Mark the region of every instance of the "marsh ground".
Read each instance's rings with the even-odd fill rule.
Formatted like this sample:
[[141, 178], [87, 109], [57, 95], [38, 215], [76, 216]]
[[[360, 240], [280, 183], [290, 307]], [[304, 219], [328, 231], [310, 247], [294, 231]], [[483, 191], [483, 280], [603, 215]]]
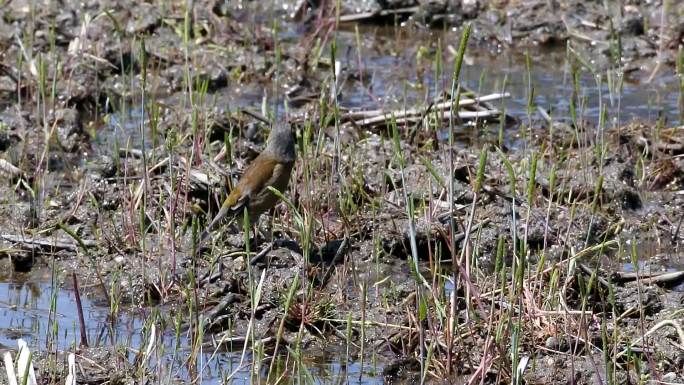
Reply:
[[[0, 351], [13, 351], [17, 337], [29, 340], [41, 383], [63, 382], [67, 352], [76, 353], [79, 379], [90, 383], [199, 382], [432, 383], [511, 383], [684, 382], [683, 284], [684, 132], [682, 117], [682, 10], [677, 2], [421, 2], [346, 3], [339, 11], [326, 1], [309, 10], [297, 2], [119, 2], [56, 3], [6, 1], [0, 9], [0, 236]], [[269, 128], [253, 112], [272, 120], [289, 120], [297, 129], [299, 159], [285, 201], [261, 220], [261, 239], [247, 241], [239, 223], [219, 229], [210, 244], [197, 251], [193, 238], [242, 169], [261, 149]], [[452, 81], [465, 22], [473, 27], [459, 76], [461, 117], [450, 120], [440, 102], [454, 102]], [[491, 100], [466, 104], [478, 95]]]

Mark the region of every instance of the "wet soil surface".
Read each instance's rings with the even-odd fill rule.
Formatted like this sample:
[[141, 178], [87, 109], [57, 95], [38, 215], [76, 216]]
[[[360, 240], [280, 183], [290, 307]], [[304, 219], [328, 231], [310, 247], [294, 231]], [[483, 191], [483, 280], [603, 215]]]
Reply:
[[[16, 338], [29, 341], [41, 383], [64, 381], [68, 352], [76, 353], [80, 378], [88, 382], [223, 382], [420, 383], [423, 370], [426, 382], [511, 382], [518, 368], [527, 383], [635, 382], [649, 378], [672, 383], [684, 381], [684, 336], [681, 326], [684, 297], [684, 126], [676, 59], [682, 39], [680, 4], [632, 1], [621, 7], [577, 1], [346, 2], [338, 13], [329, 2], [278, 2], [275, 10], [257, 2], [196, 1], [190, 11], [183, 2], [140, 3], [125, 1], [42, 7], [11, 0], [0, 9], [0, 351], [16, 352]], [[199, 248], [194, 240], [243, 169], [262, 150], [269, 128], [253, 112], [291, 123], [297, 132], [298, 160], [284, 202], [261, 218], [256, 238], [236, 223], [218, 228], [210, 242]], [[465, 106], [460, 119], [444, 119], [436, 105], [451, 98], [453, 64], [464, 21], [474, 26], [460, 78], [463, 101], [479, 95], [508, 94]], [[398, 116], [413, 108], [422, 111], [408, 120]], [[397, 118], [396, 137], [389, 122], [390, 111]]]

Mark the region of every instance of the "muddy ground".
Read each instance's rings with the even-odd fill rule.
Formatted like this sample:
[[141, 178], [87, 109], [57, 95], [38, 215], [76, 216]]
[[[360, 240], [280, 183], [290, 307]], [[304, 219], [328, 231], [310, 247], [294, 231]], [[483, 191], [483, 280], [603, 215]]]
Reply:
[[[630, 1], [625, 4], [577, 1], [345, 2], [339, 21], [330, 2], [281, 2], [275, 10], [253, 2], [196, 1], [189, 12], [183, 2], [143, 3], [124, 1], [70, 3], [7, 1], [0, 9], [0, 265], [21, 274], [44, 265], [55, 269], [68, 289], [75, 271], [81, 294], [119, 312], [131, 308], [162, 309], [158, 321], [170, 330], [177, 318], [184, 333], [202, 328], [207, 346], [222, 340], [226, 350], [240, 351], [248, 333], [263, 344], [267, 356], [296, 346], [308, 354], [350, 354], [355, 361], [371, 350], [387, 361], [377, 380], [389, 383], [420, 383], [420, 358], [429, 355], [427, 382], [509, 382], [514, 375], [511, 350], [530, 360], [522, 375], [527, 383], [598, 383], [610, 376], [621, 383], [656, 380], [674, 383], [684, 381], [684, 334], [680, 334], [684, 297], [681, 278], [684, 205], [684, 126], [667, 116], [625, 124], [567, 115], [545, 119], [534, 109], [527, 115], [456, 121], [456, 144], [449, 146], [447, 120], [398, 124], [399, 143], [394, 142], [388, 124], [355, 124], [348, 110], [426, 108], [425, 96], [406, 97], [401, 89], [439, 86], [448, 94], [450, 83], [410, 81], [432, 71], [440, 53], [448, 79], [463, 22], [473, 23], [470, 51], [525, 51], [544, 56], [538, 46], [567, 48], [567, 59], [577, 71], [616, 71], [641, 81], [674, 72], [679, 47], [684, 41], [684, 10], [678, 2], [669, 3]], [[282, 203], [260, 221], [261, 235], [247, 243], [239, 224], [218, 229], [211, 243], [196, 251], [193, 239], [227, 191], [226, 187], [261, 149], [269, 127], [244, 109], [291, 121], [297, 132], [299, 157], [287, 195], [292, 205]], [[411, 34], [429, 35], [428, 27], [451, 39], [423, 41], [412, 59], [424, 64], [417, 73], [397, 74], [397, 83], [376, 85], [357, 63], [364, 62], [358, 46], [401, 57]], [[110, 345], [75, 349], [97, 365], [85, 365], [82, 376], [94, 382], [138, 380], [140, 362], [126, 359]], [[38, 364], [42, 378], [61, 378], [64, 370]], [[455, 302], [455, 339], [446, 328], [451, 297]], [[258, 306], [249, 302], [263, 272]], [[296, 279], [299, 283], [288, 310], [286, 297]], [[366, 104], [348, 96], [357, 92], [370, 95]], [[339, 100], [341, 121], [335, 126], [334, 100]], [[377, 86], [396, 91], [374, 98]], [[330, 48], [339, 31], [345, 31], [336, 50]], [[625, 264], [639, 269], [633, 276], [623, 271]], [[412, 268], [415, 255], [424, 284]], [[473, 112], [499, 108], [482, 103]], [[656, 244], [658, 252], [650, 254], [643, 245]], [[522, 282], [514, 279], [522, 262]], [[676, 272], [670, 276], [653, 277], [663, 271]], [[475, 181], [482, 163], [482, 183]]]

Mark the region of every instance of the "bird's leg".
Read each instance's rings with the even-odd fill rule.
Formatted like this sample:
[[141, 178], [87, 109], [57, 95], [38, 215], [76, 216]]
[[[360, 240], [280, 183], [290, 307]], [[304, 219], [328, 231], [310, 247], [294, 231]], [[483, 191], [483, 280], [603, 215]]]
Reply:
[[255, 246], [262, 242], [271, 240], [268, 233], [264, 233], [261, 228], [257, 225], [255, 225], [253, 229], [253, 233], [255, 242]]
[[[224, 266], [222, 258], [217, 258], [216, 260], [218, 264], [218, 272], [220, 277], [223, 277], [224, 275]], [[213, 248], [213, 241], [212, 243], [212, 250]]]
[[252, 225], [253, 240], [254, 244], [254, 248], [255, 250], [258, 245], [259, 241], [258, 242], [259, 226], [258, 220], [256, 223]]

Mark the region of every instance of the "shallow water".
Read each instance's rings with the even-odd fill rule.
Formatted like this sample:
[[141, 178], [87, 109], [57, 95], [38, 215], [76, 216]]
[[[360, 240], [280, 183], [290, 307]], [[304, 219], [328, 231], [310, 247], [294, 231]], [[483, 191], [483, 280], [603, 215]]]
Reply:
[[[339, 86], [341, 90], [338, 100], [341, 107], [359, 110], [385, 109], [389, 111], [426, 106], [441, 93], [450, 91], [454, 54], [460, 35], [459, 31], [412, 30], [390, 27], [360, 27], [360, 49], [354, 31], [338, 31], [338, 59], [342, 68]], [[556, 121], [570, 122], [570, 104], [575, 88], [572, 78], [570, 59], [564, 46], [550, 49], [530, 48], [530, 67], [528, 71], [525, 53], [506, 51], [495, 53], [490, 50], [470, 46], [464, 59], [461, 76], [462, 84], [482, 95], [505, 91], [511, 97], [492, 104], [518, 120], [506, 126], [504, 142], [508, 148], [517, 148], [524, 144], [519, 137], [521, 125], [548, 126], [536, 107], [544, 109]], [[668, 127], [683, 124], [679, 101], [678, 79], [672, 67], [664, 66], [650, 84], [645, 79], [651, 74], [644, 70], [622, 75], [619, 70], [591, 71], [583, 66], [579, 71], [579, 97], [575, 99], [578, 118], [596, 126], [603, 108], [606, 112], [605, 128], [616, 127], [635, 120], [653, 122], [662, 117]], [[206, 105], [233, 111], [243, 107], [260, 110], [264, 96], [271, 107], [281, 116], [285, 109], [272, 106], [284, 104], [282, 97], [269, 95], [272, 91], [249, 85], [230, 84], [227, 88], [207, 97]], [[108, 123], [111, 130], [103, 130], [104, 139], [100, 141], [105, 150], [111, 149], [111, 140], [115, 137], [123, 148], [129, 143], [134, 148], [141, 148], [140, 128], [141, 110], [139, 106], [122, 111], [113, 112]], [[469, 125], [458, 128], [462, 141], [457, 145], [466, 146], [478, 145], [478, 133]], [[437, 41], [442, 41], [442, 77], [435, 76], [435, 56]], [[291, 32], [283, 38], [295, 43], [301, 35], [297, 32]], [[164, 103], [168, 105], [175, 105], [181, 102], [169, 96]], [[533, 109], [527, 108], [530, 91], [533, 95]], [[431, 59], [417, 60], [420, 52]], [[443, 131], [439, 136], [445, 141], [449, 134]], [[149, 137], [145, 147], [151, 147]]]
[[[620, 248], [616, 250], [611, 255], [604, 258], [601, 263], [603, 268], [610, 271], [615, 271], [631, 273], [638, 273], [643, 276], [647, 276], [680, 271], [684, 271], [684, 253], [681, 248], [681, 244], [673, 243], [669, 237], [664, 237], [661, 239], [637, 239], [636, 243], [636, 247], [632, 248], [633, 239], [624, 239]], [[680, 292], [684, 292], [684, 281], [668, 288]]]
[[[353, 32], [339, 32], [339, 51], [348, 53], [338, 59], [350, 73], [358, 73], [360, 68], [365, 81], [348, 84], [340, 100], [341, 105], [362, 109], [414, 107], [414, 103], [426, 102], [442, 91], [449, 91], [451, 83], [450, 71], [453, 67], [454, 52], [460, 38], [459, 31], [428, 31], [422, 30], [407, 32], [392, 27], [368, 28], [363, 29], [360, 53]], [[505, 101], [506, 112], [522, 121], [527, 119], [528, 96], [532, 88], [534, 96], [534, 104], [551, 112], [552, 117], [568, 121], [570, 100], [574, 89], [569, 58], [564, 47], [548, 49], [534, 48], [529, 49], [530, 67], [528, 72], [524, 53], [507, 51], [497, 53], [471, 46], [465, 54], [461, 77], [464, 85], [483, 94], [505, 91], [510, 92], [511, 98]], [[580, 71], [579, 87], [581, 99], [587, 98], [580, 117], [597, 123], [599, 115], [599, 94], [608, 114], [608, 123], [627, 123], [634, 119], [653, 121], [661, 114], [673, 125], [681, 124], [678, 102], [678, 80], [672, 68], [664, 67], [650, 84], [644, 80], [650, 73], [638, 72], [622, 76], [623, 86], [620, 93], [618, 87], [620, 76], [618, 70], [593, 72], [583, 67]], [[435, 60], [418, 60], [419, 51], [428, 53], [421, 56], [434, 57], [438, 40], [442, 42], [444, 76], [435, 80]], [[532, 120], [541, 119], [537, 111], [532, 111]]]
[[[45, 352], [47, 344], [58, 351], [73, 351], [80, 341], [78, 310], [74, 291], [56, 277], [55, 284], [48, 268], [36, 268], [29, 273], [9, 273], [10, 269], [3, 269], [0, 275], [0, 351], [16, 349], [18, 337], [24, 339], [34, 351]], [[82, 295], [81, 299], [89, 346], [120, 346], [128, 349], [129, 360], [133, 360], [135, 355], [132, 350], [145, 349], [148, 343], [147, 336], [143, 336], [143, 328], [153, 309], [128, 309], [115, 317], [113, 322], [109, 315], [108, 307], [99, 305]], [[382, 383], [381, 372], [383, 365], [370, 359], [363, 363], [356, 361], [347, 363], [344, 354], [328, 353], [302, 357], [302, 376], [307, 376], [305, 383], [324, 384], [371, 384]], [[214, 351], [210, 346], [202, 350], [197, 367], [204, 384], [221, 384], [235, 370], [229, 383], [242, 384], [252, 384], [250, 365], [240, 366], [241, 352]], [[189, 351], [189, 339], [182, 335], [178, 341], [172, 330], [158, 330], [155, 348], [155, 354], [152, 359], [153, 372], [162, 373], [173, 378], [189, 381], [188, 368], [183, 366]], [[268, 366], [260, 372], [261, 382], [265, 381]], [[295, 378], [287, 378], [285, 383], [300, 382]], [[252, 359], [247, 355], [243, 363], [249, 363]], [[174, 350], [178, 352], [174, 360]]]

